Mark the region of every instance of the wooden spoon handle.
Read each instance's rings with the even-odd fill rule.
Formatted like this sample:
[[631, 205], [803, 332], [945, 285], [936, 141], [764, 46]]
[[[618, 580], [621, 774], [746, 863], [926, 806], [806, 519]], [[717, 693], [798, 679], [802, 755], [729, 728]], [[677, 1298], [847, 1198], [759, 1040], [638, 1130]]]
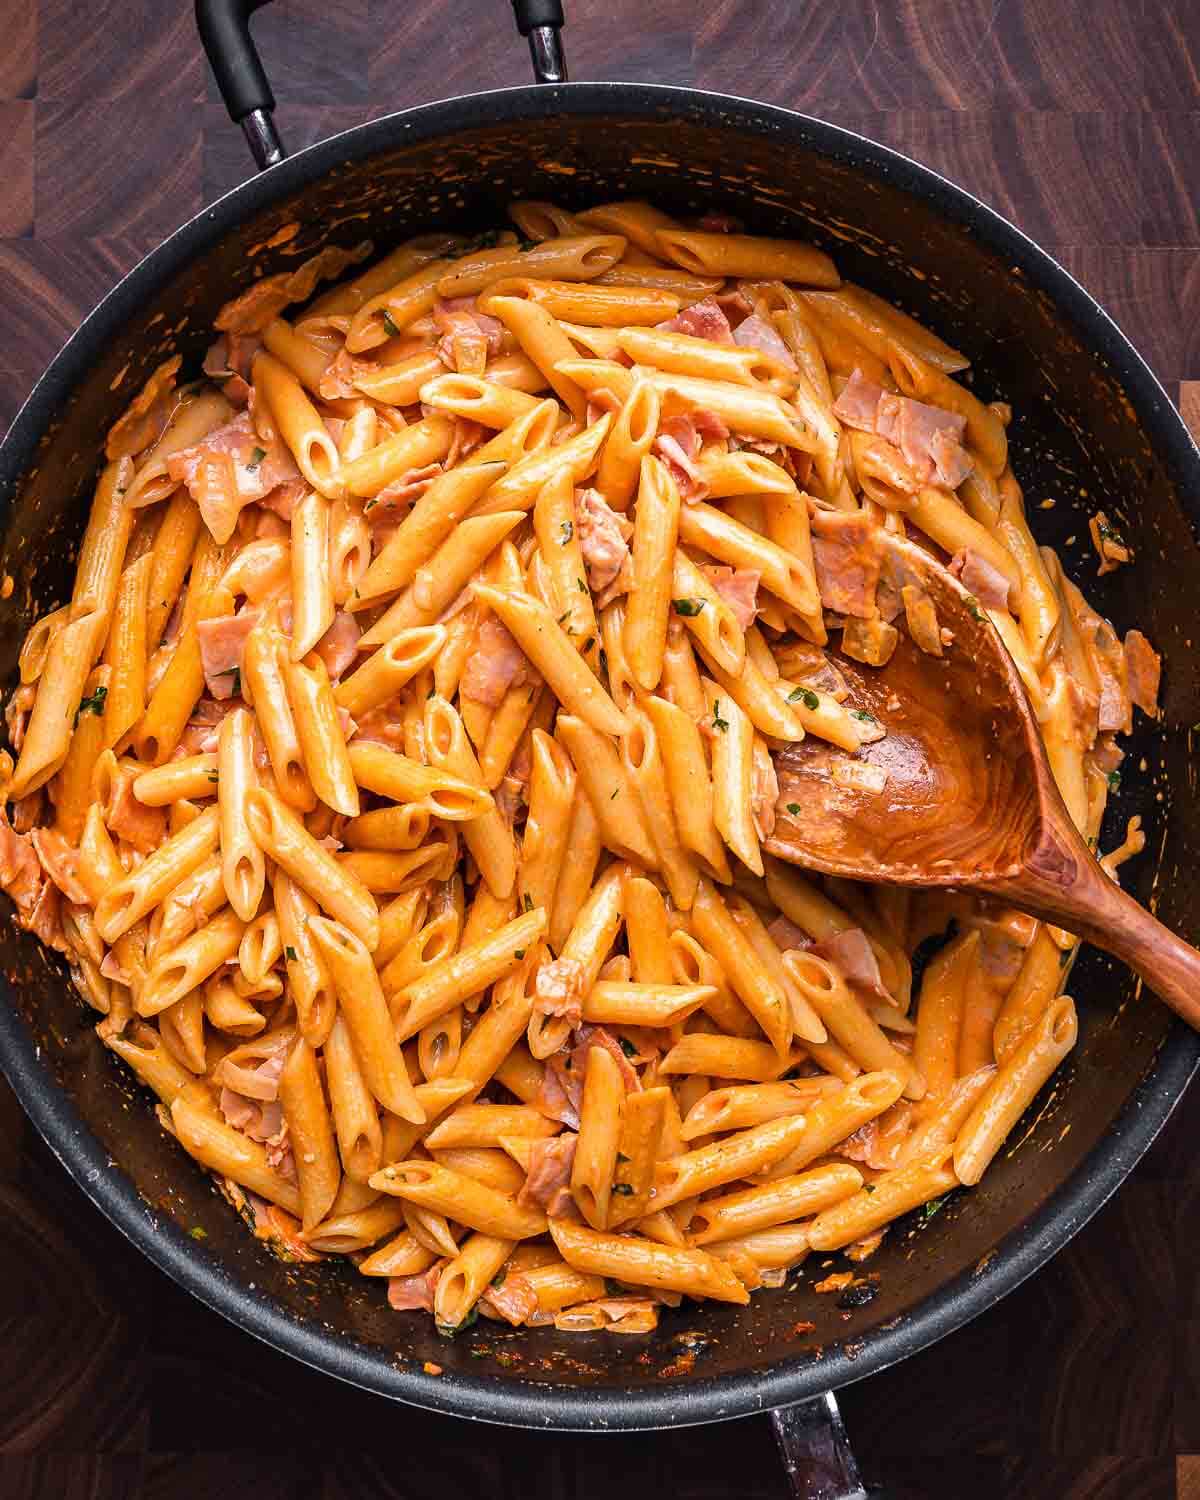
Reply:
[[1083, 933], [1089, 941], [1121, 960], [1143, 978], [1150, 989], [1194, 1029], [1200, 1030], [1200, 951], [1186, 943], [1099, 870], [1097, 876], [1107, 889], [1103, 912], [1092, 911], [1099, 921], [1089, 920]]
[[1200, 952], [1179, 938], [1106, 875], [1098, 863], [1074, 836], [1069, 836], [1070, 853], [1058, 846], [1061, 862], [1048, 879], [1048, 871], [1027, 868], [1008, 891], [1015, 903], [1037, 916], [1060, 925], [1121, 960], [1143, 978], [1150, 989], [1191, 1026], [1200, 1031]]

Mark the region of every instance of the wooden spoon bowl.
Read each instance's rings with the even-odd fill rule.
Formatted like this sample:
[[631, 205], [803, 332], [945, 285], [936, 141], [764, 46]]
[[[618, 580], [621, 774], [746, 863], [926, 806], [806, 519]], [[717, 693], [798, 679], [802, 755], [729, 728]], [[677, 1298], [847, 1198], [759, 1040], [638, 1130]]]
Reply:
[[[983, 608], [935, 558], [912, 542], [889, 537], [895, 563], [932, 598], [941, 627], [953, 636], [941, 657], [925, 653], [903, 631], [891, 660], [882, 668], [866, 667], [837, 653], [835, 660], [850, 689], [849, 706], [878, 718], [887, 736], [851, 754], [812, 738], [777, 753], [775, 761], [780, 787], [774, 832], [764, 848], [786, 862], [853, 880], [980, 891], [1068, 929], [1128, 963], [1180, 1015], [1200, 1029], [1200, 953], [1174, 935], [1108, 877], [1077, 830], [1059, 794], [1031, 705], [1011, 657]], [[852, 762], [887, 774], [881, 791], [857, 784]]]

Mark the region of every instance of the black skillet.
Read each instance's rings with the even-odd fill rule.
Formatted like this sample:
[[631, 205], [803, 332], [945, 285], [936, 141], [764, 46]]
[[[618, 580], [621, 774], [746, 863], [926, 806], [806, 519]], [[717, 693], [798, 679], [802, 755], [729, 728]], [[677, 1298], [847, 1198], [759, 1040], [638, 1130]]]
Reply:
[[[373, 239], [380, 250], [423, 230], [497, 225], [512, 198], [551, 198], [573, 206], [637, 195], [679, 214], [729, 210], [756, 232], [796, 235], [829, 248], [843, 273], [906, 308], [971, 355], [975, 389], [1013, 403], [1012, 458], [1041, 535], [1117, 627], [1141, 626], [1167, 659], [1164, 719], [1139, 729], [1103, 843], [1118, 842], [1125, 817], [1141, 811], [1149, 834], [1147, 855], [1126, 869], [1132, 891], [1189, 940], [1200, 938], [1200, 821], [1189, 727], [1200, 721], [1200, 676], [1191, 642], [1200, 587], [1200, 459], [1166, 393], [1108, 316], [1066, 272], [1013, 226], [937, 174], [850, 132], [785, 110], [699, 91], [621, 83], [565, 84], [557, 0], [516, 6], [540, 83], [407, 109], [285, 157], [271, 120], [274, 101], [248, 35], [249, 0], [197, 0], [202, 36], [233, 116], [242, 123], [262, 171], [175, 232], [107, 295], [45, 372], [0, 448], [0, 567], [17, 585], [0, 604], [0, 678], [14, 682], [18, 646], [33, 616], [66, 598], [103, 434], [153, 367], [174, 349], [197, 371], [217, 307], [256, 275], [295, 265], [320, 245]], [[965, 1323], [1042, 1266], [1116, 1190], [1164, 1123], [1200, 1060], [1200, 1039], [1142, 995], [1127, 972], [1089, 952], [1071, 975], [1081, 1015], [1081, 1043], [978, 1188], [897, 1229], [871, 1264], [881, 1275], [874, 1301], [851, 1311], [807, 1289], [819, 1272], [814, 1256], [787, 1290], [757, 1294], [748, 1308], [685, 1306], [644, 1339], [501, 1330], [482, 1322], [450, 1344], [424, 1318], [390, 1313], [379, 1290], [347, 1269], [287, 1267], [264, 1253], [154, 1122], [149, 1102], [100, 1046], [60, 964], [7, 923], [1, 935], [0, 1063], [34, 1123], [83, 1190], [157, 1265], [222, 1315], [281, 1350], [368, 1390], [471, 1419], [566, 1430], [664, 1429], [792, 1406], [777, 1416], [797, 1492], [830, 1500], [857, 1488], [830, 1391], [918, 1351]], [[1137, 563], [1097, 582], [1086, 539], [1086, 515], [1098, 505], [1120, 518], [1137, 549]], [[287, 224], [300, 226], [287, 243], [267, 244]]]

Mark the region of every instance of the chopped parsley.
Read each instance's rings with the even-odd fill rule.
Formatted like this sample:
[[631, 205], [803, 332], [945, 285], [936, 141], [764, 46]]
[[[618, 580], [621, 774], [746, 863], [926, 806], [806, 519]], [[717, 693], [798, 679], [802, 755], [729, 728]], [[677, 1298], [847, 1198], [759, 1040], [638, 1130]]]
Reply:
[[284, 950], [286, 960], [290, 962], [298, 962], [298, 955], [294, 946], [288, 945]]
[[614, 789], [610, 796], [610, 801], [615, 799], [619, 793], [620, 788], [619, 786]]
[[875, 715], [864, 709], [851, 709], [850, 716], [865, 723], [876, 724], [878, 721]]
[[206, 772], [207, 780], [214, 785], [218, 783], [219, 779], [218, 770], [213, 769]]
[[940, 1212], [945, 1205], [948, 1198], [944, 1195], [930, 1200], [921, 1208], [921, 1222], [928, 1222]]
[[706, 600], [691, 598], [681, 598], [673, 600], [673, 609], [680, 617], [691, 618], [699, 615], [705, 606]]
[[799, 816], [802, 810], [800, 803], [791, 802], [786, 805], [787, 812], [793, 816]]
[[966, 603], [968, 611], [972, 618], [979, 622], [983, 622], [986, 618], [980, 606], [977, 598], [971, 594], [966, 594]]
[[572, 539], [574, 530], [572, 521], [568, 520], [564, 520], [561, 524], [560, 528], [561, 534], [560, 546], [565, 546]]
[[471, 1327], [477, 1320], [479, 1315], [477, 1306], [473, 1306], [461, 1322], [457, 1325], [445, 1325], [439, 1322], [435, 1324], [437, 1333], [443, 1338], [452, 1339], [462, 1332]]
[[577, 586], [580, 592], [586, 594], [588, 591], [587, 586], [583, 578], [577, 578]]
[[526, 912], [532, 912], [534, 909], [534, 904], [530, 894], [526, 892], [523, 897], [523, 910]]
[[1120, 791], [1122, 779], [1122, 773], [1118, 770], [1113, 770], [1107, 774], [1107, 782], [1109, 789], [1116, 793]]
[[518, 241], [518, 248], [523, 253], [527, 253], [537, 247], [538, 242], [534, 240], [521, 237]]
[[188, 1232], [190, 1237], [197, 1241], [202, 1241], [207, 1239], [207, 1232], [200, 1226], [193, 1226]]
[[240, 668], [234, 667], [217, 675], [229, 675], [232, 679], [232, 689], [231, 696], [241, 696], [241, 675]]
[[607, 674], [608, 670], [608, 664], [607, 653], [602, 647], [599, 653], [599, 663], [602, 670]]
[[569, 617], [571, 611], [568, 609], [559, 616], [557, 622], [555, 622], [561, 626]]
[[436, 695], [436, 685], [431, 685], [426, 694], [426, 701], [428, 701]]
[[589, 652], [595, 644], [595, 636], [589, 636], [585, 642], [582, 648], [583, 653], [585, 654]]
[[629, 1163], [630, 1159], [629, 1157], [618, 1151], [616, 1155], [616, 1161], [617, 1165]]
[[522, 949], [519, 949], [514, 951], [514, 958], [519, 961], [524, 958], [526, 950]]
[[395, 337], [400, 335], [402, 331], [392, 317], [388, 309], [384, 308], [381, 312], [381, 320], [386, 331], [390, 336]]
[[75, 724], [77, 727], [80, 716], [90, 713], [98, 717], [102, 717], [108, 690], [106, 686], [99, 686], [92, 695], [82, 698], [75, 717]]
[[250, 459], [246, 465], [247, 470], [251, 472], [257, 470], [263, 460], [266, 456], [266, 450], [260, 446], [256, 446], [252, 451]]
[[499, 1289], [503, 1284], [506, 1278], [507, 1268], [503, 1265], [490, 1282], [490, 1287]]
[[632, 1185], [627, 1183], [614, 1183], [612, 1187], [612, 1193], [617, 1195], [626, 1196], [634, 1196], [634, 1189]]
[[863, 1184], [863, 1190], [869, 1194], [873, 1194], [876, 1190], [876, 1184], [869, 1182]]
[[816, 692], [805, 686], [799, 686], [788, 695], [788, 702], [801, 702], [810, 711], [817, 711], [820, 707], [820, 700]]
[[637, 1047], [627, 1038], [622, 1036], [618, 1039], [621, 1049], [627, 1058], [634, 1058], [637, 1054]]
[[712, 725], [714, 729], [721, 732], [725, 732], [729, 726], [729, 721], [722, 718], [719, 711], [720, 707], [720, 700], [716, 699], [713, 704], [712, 715]]

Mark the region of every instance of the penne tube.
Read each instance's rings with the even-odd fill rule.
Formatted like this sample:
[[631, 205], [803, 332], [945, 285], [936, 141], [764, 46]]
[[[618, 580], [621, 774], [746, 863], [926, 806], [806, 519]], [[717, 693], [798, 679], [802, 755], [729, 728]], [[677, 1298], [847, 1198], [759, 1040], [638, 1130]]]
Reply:
[[454, 434], [454, 420], [439, 414], [409, 425], [357, 459], [342, 466], [338, 476], [339, 489], [347, 495], [370, 499], [407, 471], [442, 461], [449, 453]]
[[637, 488], [643, 460], [647, 457], [658, 431], [661, 413], [661, 394], [652, 386], [643, 381], [634, 381], [617, 414], [603, 448], [595, 481], [596, 487], [611, 509], [621, 512], [627, 511]]
[[541, 729], [533, 731], [530, 748], [531, 766], [529, 787], [529, 803], [521, 850], [521, 867], [518, 894], [522, 904], [550, 911], [568, 849], [570, 815], [576, 789], [576, 775], [569, 758], [561, 746]]
[[732, 1135], [659, 1163], [655, 1172], [654, 1202], [656, 1209], [666, 1208], [733, 1181], [767, 1170], [792, 1153], [803, 1138], [807, 1118], [801, 1115], [783, 1117]]
[[505, 296], [522, 297], [542, 307], [556, 319], [584, 325], [622, 329], [632, 326], [651, 326], [670, 319], [680, 310], [680, 298], [673, 293], [656, 288], [565, 282], [514, 276], [492, 284], [488, 297]]
[[258, 622], [249, 632], [244, 649], [242, 672], [245, 693], [253, 704], [257, 724], [266, 746], [275, 783], [281, 798], [297, 811], [308, 812], [315, 806], [315, 794], [304, 766], [303, 750], [287, 689], [286, 669], [290, 665], [285, 638], [273, 623]]
[[618, 339], [619, 347], [635, 364], [686, 376], [747, 386], [789, 375], [787, 366], [758, 349], [717, 342], [660, 328], [622, 327]]
[[661, 675], [671, 597], [676, 544], [680, 523], [680, 498], [678, 489], [665, 464], [649, 454], [642, 460], [637, 498], [632, 560], [636, 586], [626, 601], [624, 636], [625, 654], [635, 681], [647, 692], [653, 691]]
[[104, 659], [110, 670], [103, 715], [103, 742], [106, 747], [116, 748], [141, 717], [146, 704], [147, 620], [153, 555], [148, 552], [125, 568], [120, 577]]
[[657, 863], [677, 910], [691, 909], [699, 878], [698, 864], [681, 842], [668, 788], [668, 780], [653, 720], [637, 709], [630, 709], [631, 728], [621, 741], [622, 766], [639, 800], [644, 823], [649, 832]]
[[658, 252], [692, 273], [789, 281], [817, 287], [839, 287], [840, 278], [830, 258], [812, 246], [788, 239], [773, 239], [761, 236], [713, 232], [709, 233], [666, 226], [655, 233]]
[[476, 252], [456, 262], [438, 281], [439, 294], [444, 297], [473, 296], [505, 277], [555, 277], [566, 282], [587, 281], [616, 264], [625, 248], [625, 240], [619, 235], [584, 234], [576, 236], [558, 236], [523, 250], [512, 244]]
[[601, 844], [620, 856], [632, 859], [649, 869], [656, 868], [657, 863], [651, 837], [641, 806], [641, 802], [610, 739], [591, 725], [572, 715], [559, 713], [555, 732], [571, 756], [582, 788], [589, 800], [599, 826]]
[[[357, 1269], [359, 1274], [371, 1277], [411, 1276], [420, 1274], [430, 1268], [437, 1257], [424, 1246], [419, 1243], [406, 1228], [392, 1240], [359, 1262]], [[396, 1211], [395, 1205], [387, 1200], [377, 1200], [386, 1203], [389, 1210]]]
[[677, 1248], [630, 1236], [599, 1232], [561, 1218], [549, 1221], [551, 1237], [565, 1261], [579, 1271], [628, 1283], [745, 1305], [750, 1296], [729, 1266], [701, 1250]]
[[290, 659], [283, 664], [284, 681], [309, 783], [320, 800], [345, 817], [357, 817], [360, 807], [357, 786], [326, 667], [320, 657], [313, 657], [310, 663]]
[[945, 1152], [923, 1161], [882, 1173], [873, 1180], [869, 1195], [865, 1188], [816, 1216], [807, 1227], [811, 1249], [831, 1252], [865, 1237], [902, 1214], [950, 1191], [960, 1183], [952, 1167], [944, 1162]]
[[302, 1227], [306, 1234], [327, 1216], [336, 1198], [341, 1178], [341, 1170], [332, 1122], [322, 1085], [314, 1051], [302, 1037], [297, 1037], [290, 1050], [279, 1081], [279, 1094], [284, 1117], [289, 1127], [289, 1136], [299, 1184]]
[[959, 506], [950, 491], [927, 486], [920, 488], [907, 513], [907, 519], [952, 556], [959, 551], [970, 550], [978, 553], [1008, 581], [1010, 589], [1020, 594], [1021, 574], [1011, 553], [996, 537]]
[[493, 808], [494, 800], [482, 787], [441, 768], [423, 765], [374, 742], [352, 743], [349, 749], [349, 762], [355, 781], [364, 788], [399, 803], [418, 802], [428, 807], [435, 817], [452, 821], [463, 821], [479, 817]]
[[978, 1182], [1014, 1125], [1076, 1042], [1078, 1030], [1074, 1002], [1066, 995], [1052, 1002], [998, 1069], [958, 1133], [954, 1146], [954, 1169], [958, 1180], [970, 1186]]
[[596, 679], [546, 606], [528, 595], [512, 593], [477, 583], [472, 586], [472, 593], [493, 611], [509, 631], [563, 706], [594, 729], [604, 734], [620, 735], [628, 728], [627, 720]]
[[560, 1129], [558, 1122], [551, 1121], [537, 1111], [524, 1105], [505, 1105], [470, 1103], [459, 1106], [444, 1117], [425, 1137], [424, 1144], [429, 1151], [436, 1152], [469, 1147], [495, 1147], [502, 1137], [518, 1137], [533, 1140], [551, 1137]]
[[156, 952], [136, 1001], [137, 1013], [145, 1017], [156, 1015], [201, 986], [218, 968], [236, 955], [245, 925], [233, 909], [226, 909], [204, 926], [169, 950]]
[[570, 438], [551, 447], [540, 446], [526, 455], [495, 481], [472, 513], [480, 516], [515, 510], [529, 510], [546, 483], [561, 471], [570, 472], [572, 485], [581, 485], [593, 471], [612, 424], [612, 416], [606, 414]]
[[682, 1124], [682, 1136], [685, 1142], [722, 1131], [747, 1128], [781, 1117], [806, 1113], [818, 1100], [840, 1091], [843, 1085], [836, 1079], [824, 1076], [771, 1083], [736, 1085], [710, 1090], [691, 1109]]
[[382, 644], [399, 632], [420, 625], [431, 624], [467, 585], [508, 534], [524, 520], [523, 513], [515, 510], [468, 518], [461, 522], [424, 567], [419, 569], [413, 583], [359, 639], [362, 649]]
[[358, 850], [376, 850], [400, 852], [416, 850], [425, 840], [432, 826], [433, 812], [427, 805], [418, 802], [399, 806], [379, 809], [363, 814], [347, 823], [342, 830], [342, 840], [348, 848]]
[[[495, 806], [494, 799], [491, 808], [463, 823], [463, 838], [492, 894], [500, 900], [511, 896], [516, 880], [517, 861], [511, 828]], [[449, 703], [436, 697], [426, 701], [424, 715], [425, 741], [431, 765], [438, 770], [476, 788], [481, 787], [483, 778], [476, 756], [470, 745], [459, 716]]]
[[617, 1063], [609, 1052], [598, 1046], [589, 1049], [586, 1055], [586, 1068], [580, 1111], [580, 1123], [571, 1175], [571, 1194], [584, 1219], [595, 1229], [604, 1228], [608, 1221], [622, 1117], [625, 1088]]
[[438, 298], [437, 283], [452, 263], [438, 255], [420, 261], [399, 259], [396, 264], [397, 279], [389, 286], [373, 288], [372, 295], [360, 302], [354, 310], [345, 337], [345, 348], [352, 354], [364, 353], [402, 332], [408, 325], [432, 310]]
[[422, 404], [479, 422], [490, 429], [501, 430], [537, 409], [542, 403], [534, 396], [506, 385], [499, 384], [481, 375], [458, 373], [447, 373], [443, 371], [419, 389]]
[[311, 490], [295, 505], [291, 520], [291, 573], [293, 604], [293, 625], [290, 651], [291, 661], [299, 661], [313, 649], [332, 624], [335, 612], [332, 585], [328, 567], [330, 524], [330, 502], [321, 494]]
[[707, 760], [696, 721], [676, 705], [656, 696], [645, 701], [646, 713], [656, 732], [680, 843], [699, 857], [717, 879], [728, 880], [729, 870], [714, 816], [714, 793]]
[[933, 1100], [945, 1094], [958, 1076], [958, 1056], [967, 978], [974, 971], [980, 936], [977, 929], [971, 929], [953, 940], [933, 957], [927, 966], [922, 980], [911, 1063], [924, 1080], [929, 1097]]
[[[324, 1254], [350, 1255], [367, 1250], [387, 1236], [392, 1234], [406, 1222], [401, 1206], [385, 1200], [377, 1200], [365, 1208], [329, 1217], [304, 1235], [304, 1241], [312, 1251]], [[422, 1250], [430, 1262], [437, 1258], [422, 1246]]]
[[419, 1032], [421, 1028], [473, 994], [511, 973], [545, 932], [546, 913], [540, 908], [523, 914], [474, 944], [430, 966], [423, 975], [403, 986], [392, 996], [391, 1007], [396, 1023], [399, 1040], [403, 1041]]
[[752, 812], [753, 757], [754, 731], [749, 719], [735, 701], [723, 695], [717, 684], [706, 678], [703, 683], [709, 715], [716, 731], [711, 742], [713, 805], [713, 819], [718, 832], [728, 847], [747, 868], [757, 875], [763, 875], [763, 862]]
[[904, 1080], [902, 1075], [889, 1072], [861, 1074], [838, 1092], [819, 1099], [806, 1110], [804, 1131], [788, 1153], [762, 1174], [770, 1180], [791, 1175], [804, 1169], [833, 1149], [848, 1136], [895, 1104], [903, 1092]]
[[144, 807], [166, 807], [182, 800], [201, 800], [217, 795], [218, 778], [218, 755], [213, 752], [184, 757], [142, 772], [135, 777], [132, 785], [133, 795]]
[[712, 657], [730, 674], [737, 675], [742, 669], [745, 660], [746, 638], [733, 610], [712, 585], [707, 575], [683, 551], [677, 550], [674, 556], [671, 593], [674, 614]]
[[185, 1150], [204, 1166], [299, 1217], [302, 1211], [299, 1190], [269, 1167], [265, 1147], [220, 1120], [181, 1094], [169, 1106], [175, 1135]]
[[701, 879], [692, 909], [693, 930], [720, 965], [735, 993], [755, 1018], [780, 1057], [786, 1054], [792, 1031], [792, 1019], [786, 995], [731, 916], [722, 899], [707, 879]]
[[229, 904], [244, 923], [255, 918], [265, 887], [265, 861], [262, 851], [254, 841], [245, 817], [247, 798], [259, 784], [254, 766], [253, 727], [250, 715], [245, 709], [236, 709], [223, 720], [219, 731], [218, 754], [218, 822], [222, 867], [222, 879]]
[[889, 343], [887, 360], [890, 372], [901, 394], [965, 417], [966, 440], [990, 473], [997, 476], [1004, 470], [1007, 460], [1007, 438], [1004, 425], [994, 411], [971, 392], [910, 349], [893, 339]]
[[251, 833], [259, 847], [298, 885], [332, 917], [346, 926], [372, 951], [377, 945], [379, 932], [378, 908], [370, 892], [313, 837], [290, 809], [269, 791], [261, 788], [252, 792], [247, 799], [246, 815]]
[[186, 828], [163, 843], [136, 868], [105, 891], [96, 902], [96, 926], [105, 942], [111, 944], [161, 902], [217, 849], [219, 841], [218, 809], [210, 808]]
[[704, 1005], [716, 992], [714, 986], [698, 985], [694, 986], [657, 983], [616, 982], [601, 980], [594, 984], [584, 999], [582, 1009], [583, 1020], [594, 1024], [651, 1027], [667, 1027], [677, 1025]]
[[290, 450], [304, 478], [320, 495], [332, 497], [340, 487], [340, 456], [319, 414], [294, 374], [271, 353], [261, 352], [255, 356], [252, 367], [252, 383], [266, 404], [282, 439]]
[[818, 1213], [837, 1204], [859, 1190], [863, 1182], [862, 1174], [850, 1164], [833, 1163], [720, 1197], [705, 1200], [693, 1213], [688, 1229], [690, 1242], [699, 1245], [736, 1238]]
[[334, 702], [354, 717], [359, 717], [395, 697], [403, 687], [436, 659], [447, 639], [446, 626], [428, 625], [399, 631], [369, 657], [348, 677], [343, 677], [333, 689]]
[[362, 940], [344, 924], [314, 915], [307, 923], [336, 988], [340, 1014], [344, 1015], [364, 1080], [374, 1097], [393, 1114], [417, 1124], [425, 1123], [425, 1112], [416, 1099], [372, 958]]
[[694, 1031], [681, 1037], [662, 1060], [659, 1067], [660, 1073], [724, 1078], [761, 1082], [773, 1081], [794, 1064], [790, 1055], [782, 1058], [768, 1042], [740, 1037]]
[[576, 645], [576, 649], [594, 671], [599, 667], [599, 631], [590, 591], [577, 585], [586, 575], [580, 541], [575, 522], [575, 507], [570, 475], [564, 470], [544, 486], [535, 503], [533, 519], [539, 550], [552, 584], [553, 598], [543, 601], [550, 606], [558, 624]]
[[336, 1013], [322, 1047], [330, 1106], [341, 1163], [348, 1179], [364, 1185], [383, 1163], [383, 1135], [377, 1106], [366, 1083], [346, 1019]]
[[411, 1160], [387, 1166], [373, 1175], [370, 1185], [381, 1192], [445, 1215], [475, 1231], [516, 1242], [544, 1233], [547, 1226], [546, 1216], [539, 1209], [520, 1207], [514, 1198], [497, 1192], [484, 1184], [431, 1161]]
[[587, 398], [575, 383], [559, 372], [557, 365], [575, 356], [574, 347], [553, 314], [539, 303], [520, 297], [490, 293], [481, 301], [480, 310], [499, 319], [515, 337], [522, 351], [541, 372], [552, 389], [576, 420], [582, 422], [586, 412]]
[[679, 526], [680, 541], [736, 569], [745, 568], [759, 572], [762, 586], [803, 615], [811, 612], [816, 603], [811, 562], [792, 555], [771, 539], [752, 530], [713, 506], [701, 502], [687, 505], [680, 513]]
[[564, 855], [558, 885], [555, 892], [548, 936], [551, 949], [560, 953], [591, 890], [602, 847], [600, 825], [587, 792], [577, 785], [567, 826], [566, 848], [569, 858]]
[[480, 498], [505, 471], [506, 465], [500, 461], [454, 468], [436, 476], [382, 548], [358, 583], [354, 596], [347, 603], [352, 611], [365, 609], [412, 583], [421, 567], [429, 561]]
[[895, 1071], [905, 1078], [904, 1096], [915, 1101], [925, 1097], [925, 1082], [915, 1067], [893, 1045], [832, 962], [813, 954], [797, 949], [784, 954], [783, 961], [786, 971], [833, 1037], [864, 1071]]
[[515, 1241], [477, 1233], [466, 1240], [454, 1258], [443, 1268], [435, 1289], [433, 1310], [436, 1324], [441, 1329], [458, 1329], [463, 1324], [499, 1273], [514, 1248]]

